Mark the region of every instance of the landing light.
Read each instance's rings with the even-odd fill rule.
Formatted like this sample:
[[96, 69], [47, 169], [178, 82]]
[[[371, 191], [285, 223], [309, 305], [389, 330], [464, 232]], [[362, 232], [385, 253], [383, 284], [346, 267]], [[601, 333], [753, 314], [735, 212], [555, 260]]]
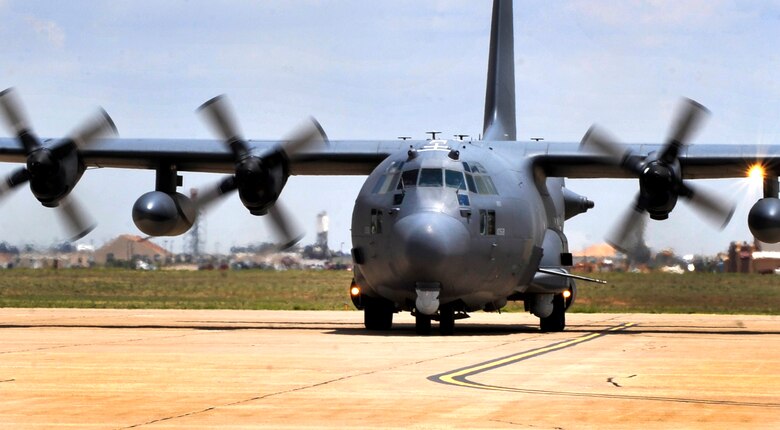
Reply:
[[357, 286], [353, 286], [350, 288], [350, 292], [351, 296], [356, 297], [360, 295], [360, 288]]
[[752, 180], [762, 180], [765, 176], [765, 170], [763, 166], [759, 164], [755, 164], [748, 169], [747, 176]]
[[567, 290], [563, 292], [563, 298], [566, 299], [570, 298], [572, 294], [570, 290]]

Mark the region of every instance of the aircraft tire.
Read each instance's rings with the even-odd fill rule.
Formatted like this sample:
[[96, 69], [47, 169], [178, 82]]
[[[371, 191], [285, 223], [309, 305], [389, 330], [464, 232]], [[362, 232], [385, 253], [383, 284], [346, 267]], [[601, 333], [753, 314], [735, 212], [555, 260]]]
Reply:
[[415, 316], [415, 330], [418, 335], [430, 335], [431, 331], [431, 317], [417, 312]]
[[551, 315], [545, 318], [540, 318], [540, 328], [542, 332], [560, 332], [564, 330], [565, 326], [565, 306], [564, 299], [562, 294], [556, 294], [553, 299], [553, 311]]
[[455, 323], [454, 314], [454, 309], [450, 306], [442, 306], [440, 309], [439, 326], [439, 330], [440, 334], [444, 336], [448, 336], [454, 334], [454, 327]]
[[364, 324], [366, 329], [374, 331], [385, 331], [391, 329], [393, 317], [394, 309], [391, 303], [381, 299], [375, 299], [366, 300], [364, 310]]

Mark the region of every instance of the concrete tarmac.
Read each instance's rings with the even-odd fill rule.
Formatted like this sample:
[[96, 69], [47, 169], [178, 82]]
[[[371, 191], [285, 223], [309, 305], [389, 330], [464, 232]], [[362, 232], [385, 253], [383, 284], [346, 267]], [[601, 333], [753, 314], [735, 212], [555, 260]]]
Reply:
[[387, 428], [439, 429], [447, 428], [579, 429], [584, 428], [707, 428], [780, 428], [780, 316], [707, 315], [569, 314], [565, 333], [539, 333], [536, 318], [525, 314], [475, 314], [456, 323], [456, 336], [415, 336], [411, 315], [398, 315], [392, 332], [372, 333], [362, 329], [362, 312], [27, 309], [0, 309], [0, 429], [56, 428], [104, 429]]

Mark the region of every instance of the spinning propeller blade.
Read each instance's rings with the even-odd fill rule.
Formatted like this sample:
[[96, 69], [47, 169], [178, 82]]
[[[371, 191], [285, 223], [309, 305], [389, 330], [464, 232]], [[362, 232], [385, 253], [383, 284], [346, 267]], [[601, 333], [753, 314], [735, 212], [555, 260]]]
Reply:
[[44, 206], [60, 208], [61, 213], [72, 236], [71, 240], [76, 240], [84, 236], [94, 229], [95, 223], [80, 206], [69, 195], [82, 173], [84, 168], [78, 156], [79, 149], [87, 147], [100, 138], [115, 135], [117, 130], [110, 116], [101, 108], [97, 114], [87, 119], [66, 138], [61, 140], [51, 147], [43, 147], [33, 131], [20, 99], [13, 87], [0, 92], [0, 114], [11, 132], [16, 135], [27, 156], [27, 166], [19, 169], [7, 176], [0, 186], [0, 199], [11, 190], [28, 181], [35, 196]]
[[580, 149], [604, 155], [614, 163], [638, 177], [640, 181], [640, 192], [632, 206], [609, 237], [608, 241], [616, 248], [624, 252], [632, 250], [638, 243], [637, 238], [642, 236], [646, 224], [647, 212], [655, 219], [664, 219], [673, 208], [678, 196], [688, 200], [702, 217], [713, 222], [722, 229], [728, 224], [735, 210], [734, 205], [687, 183], [681, 178], [679, 158], [680, 154], [696, 131], [700, 129], [709, 112], [702, 104], [689, 99], [683, 99], [673, 122], [667, 141], [657, 154], [652, 153], [642, 156], [635, 154], [626, 146], [619, 143], [604, 131], [594, 125], [588, 131], [583, 138]]
[[223, 140], [232, 153], [236, 162], [234, 175], [226, 177], [213, 186], [207, 187], [195, 203], [198, 210], [204, 210], [237, 189], [244, 204], [254, 215], [269, 214], [274, 229], [281, 238], [283, 249], [290, 247], [299, 241], [303, 236], [294, 226], [293, 216], [279, 206], [278, 195], [287, 178], [289, 161], [296, 154], [328, 140], [320, 124], [313, 118], [307, 123], [295, 130], [292, 137], [269, 152], [260, 156], [251, 154], [251, 150], [239, 129], [235, 114], [226, 96], [221, 95], [211, 99], [202, 105], [198, 109], [214, 133]]

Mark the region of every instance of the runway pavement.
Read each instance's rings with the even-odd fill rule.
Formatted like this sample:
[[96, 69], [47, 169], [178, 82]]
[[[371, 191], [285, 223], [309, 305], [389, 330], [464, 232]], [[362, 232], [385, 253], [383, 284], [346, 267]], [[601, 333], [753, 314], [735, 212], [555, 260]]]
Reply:
[[780, 317], [728, 315], [569, 314], [567, 332], [547, 334], [538, 333], [536, 318], [523, 314], [474, 314], [471, 319], [458, 321], [455, 337], [416, 337], [410, 315], [397, 315], [394, 332], [376, 333], [364, 331], [360, 312], [93, 310], [71, 309], [0, 309], [0, 429], [62, 428], [153, 429], [334, 428], [511, 428], [515, 429], [654, 428], [780, 428]]

